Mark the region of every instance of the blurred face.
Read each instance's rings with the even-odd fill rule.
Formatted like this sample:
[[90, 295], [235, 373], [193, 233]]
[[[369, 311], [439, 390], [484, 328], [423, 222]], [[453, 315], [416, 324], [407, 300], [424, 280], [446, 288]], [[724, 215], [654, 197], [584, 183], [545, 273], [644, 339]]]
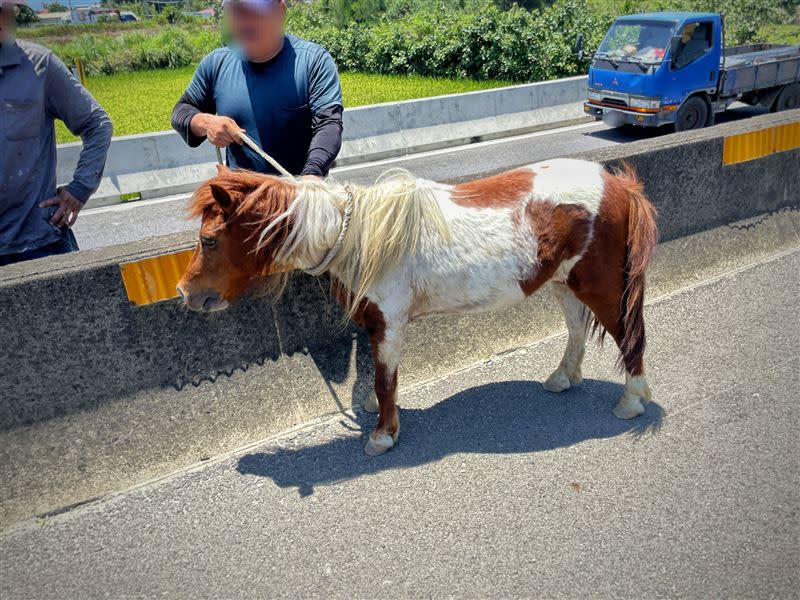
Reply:
[[225, 14], [228, 20], [232, 37], [251, 61], [267, 60], [280, 50], [283, 40], [286, 9], [285, 0], [262, 0], [257, 4], [235, 1], [225, 3]]
[[15, 41], [16, 23], [16, 9], [15, 5], [5, 3], [0, 0], [0, 45], [8, 43], [12, 43]]

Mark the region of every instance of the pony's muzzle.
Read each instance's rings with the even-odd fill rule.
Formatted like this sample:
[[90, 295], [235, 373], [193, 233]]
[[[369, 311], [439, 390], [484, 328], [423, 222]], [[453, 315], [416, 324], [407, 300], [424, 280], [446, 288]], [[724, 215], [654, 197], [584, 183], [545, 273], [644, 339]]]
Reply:
[[202, 290], [191, 293], [184, 290], [179, 284], [176, 289], [178, 294], [186, 306], [191, 310], [198, 312], [211, 312], [223, 310], [227, 308], [229, 304], [219, 293], [213, 290]]

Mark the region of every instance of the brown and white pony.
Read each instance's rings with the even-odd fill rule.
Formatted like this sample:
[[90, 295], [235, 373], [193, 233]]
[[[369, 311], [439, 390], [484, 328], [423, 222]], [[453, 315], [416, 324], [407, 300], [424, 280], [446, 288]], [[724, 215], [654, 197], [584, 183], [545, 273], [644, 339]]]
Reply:
[[640, 415], [651, 395], [644, 373], [645, 330], [643, 316], [645, 274], [657, 240], [655, 213], [630, 167], [611, 174], [597, 163], [568, 159], [554, 159], [454, 187], [414, 178], [404, 171], [381, 179], [372, 187], [352, 187], [313, 180], [283, 178], [220, 168], [218, 176], [200, 186], [193, 198], [189, 212], [202, 219], [199, 244], [178, 289], [188, 308], [199, 311], [223, 310], [246, 290], [253, 279], [272, 269], [313, 269], [323, 262], [341, 235], [347, 207], [352, 213], [342, 241], [328, 267], [334, 291], [350, 317], [367, 329], [370, 337], [375, 370], [375, 394], [365, 408], [381, 413], [364, 451], [372, 456], [392, 448], [399, 435], [399, 417], [396, 405], [397, 376], [406, 325], [415, 318], [434, 313], [487, 311], [518, 303], [550, 281], [565, 314], [569, 337], [561, 363], [543, 385], [547, 391], [560, 392], [580, 383], [585, 343], [589, 331], [610, 334], [616, 341], [626, 373], [624, 393], [613, 413], [624, 420]]

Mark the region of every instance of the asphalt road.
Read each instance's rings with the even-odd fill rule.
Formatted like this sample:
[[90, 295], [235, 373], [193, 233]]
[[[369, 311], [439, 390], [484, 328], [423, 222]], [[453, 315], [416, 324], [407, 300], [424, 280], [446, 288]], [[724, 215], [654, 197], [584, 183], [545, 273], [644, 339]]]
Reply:
[[[667, 129], [612, 129], [601, 123], [589, 123], [487, 142], [336, 169], [331, 173], [334, 178], [368, 185], [388, 168], [404, 168], [423, 178], [439, 181], [473, 177], [483, 173], [616, 144], [626, 143], [647, 137], [669, 134]], [[74, 228], [80, 247], [86, 249], [108, 246], [196, 228], [196, 224], [186, 219], [184, 211], [188, 195], [179, 195], [171, 197], [93, 209], [90, 204], [81, 214]], [[719, 123], [764, 113], [763, 109], [742, 106], [717, 117]]]
[[557, 363], [566, 340], [562, 335], [405, 392], [400, 398], [402, 430], [399, 444], [383, 457], [369, 458], [361, 452], [365, 436], [376, 420], [372, 414], [340, 415], [89, 506], [12, 529], [0, 537], [0, 594], [1, 598], [172, 597], [381, 597], [704, 598], [795, 597], [800, 586], [800, 415], [797, 409], [800, 290], [800, 251], [793, 250], [657, 300], [647, 308], [649, 377], [655, 400], [640, 419], [623, 422], [610, 414], [622, 389], [611, 349], [587, 351], [584, 386], [556, 396], [543, 391], [539, 383]]

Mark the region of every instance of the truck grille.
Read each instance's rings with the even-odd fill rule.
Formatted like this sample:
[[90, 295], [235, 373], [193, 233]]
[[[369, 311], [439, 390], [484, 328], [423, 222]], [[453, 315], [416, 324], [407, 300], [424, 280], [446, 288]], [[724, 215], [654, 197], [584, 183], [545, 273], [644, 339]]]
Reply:
[[627, 102], [623, 100], [618, 98], [604, 97], [602, 101], [603, 104], [622, 107], [622, 108], [626, 108], [628, 106]]

